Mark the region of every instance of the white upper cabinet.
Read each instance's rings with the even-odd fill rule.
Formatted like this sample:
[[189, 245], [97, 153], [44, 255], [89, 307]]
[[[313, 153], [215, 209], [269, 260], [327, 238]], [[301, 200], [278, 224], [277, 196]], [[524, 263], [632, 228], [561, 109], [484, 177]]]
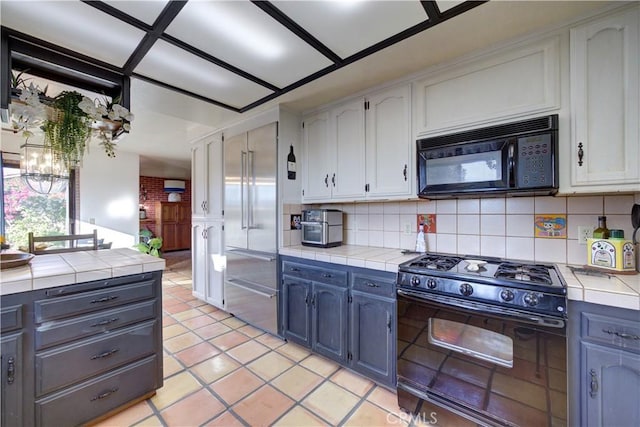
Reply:
[[333, 168], [330, 160], [331, 154], [328, 144], [329, 128], [329, 116], [328, 112], [323, 112], [306, 117], [303, 122], [303, 139], [304, 149], [302, 177], [303, 175], [303, 200], [311, 201], [314, 200], [329, 200], [331, 197], [331, 189], [329, 186], [329, 173]]
[[564, 150], [570, 157], [564, 164], [571, 169], [570, 183], [561, 183], [561, 192], [569, 192], [640, 191], [640, 116], [639, 59], [640, 55], [639, 22], [639, 7], [634, 7], [623, 12], [597, 19], [571, 29], [570, 36], [571, 141], [569, 150]]
[[333, 199], [359, 199], [364, 197], [365, 191], [365, 122], [364, 99], [357, 99], [331, 109], [330, 126], [331, 132], [328, 141], [329, 148], [332, 152], [332, 162], [334, 166], [329, 178]]
[[303, 203], [336, 201], [411, 198], [415, 176], [412, 159], [413, 142], [411, 138], [410, 86], [406, 85], [375, 93], [370, 96], [349, 101], [334, 107], [327, 111], [307, 117], [304, 122], [304, 159]]
[[223, 165], [221, 134], [216, 134], [196, 143], [192, 148], [192, 218], [197, 219], [202, 219], [207, 218], [214, 219], [218, 219], [222, 218], [223, 203], [222, 193]]
[[379, 197], [384, 198], [398, 196], [411, 196], [415, 177], [412, 158], [415, 144], [411, 137], [410, 114], [410, 99], [411, 93], [410, 86], [406, 85], [381, 92], [367, 97], [366, 126], [366, 162], [367, 198], [374, 198]]

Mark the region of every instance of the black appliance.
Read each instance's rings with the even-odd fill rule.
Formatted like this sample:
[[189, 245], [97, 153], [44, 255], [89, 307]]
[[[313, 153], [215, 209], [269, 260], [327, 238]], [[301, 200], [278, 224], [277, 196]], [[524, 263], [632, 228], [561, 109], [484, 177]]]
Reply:
[[566, 284], [555, 265], [483, 257], [428, 253], [413, 260], [400, 265], [397, 278], [398, 318], [397, 363], [397, 389], [399, 406], [425, 422], [441, 425], [536, 426], [567, 425], [566, 306]]
[[551, 195], [556, 193], [558, 188], [558, 164], [556, 156], [558, 149], [558, 115], [548, 116], [457, 133], [426, 138], [417, 140], [417, 164], [418, 196], [422, 198], [439, 198], [477, 195], [518, 194]]

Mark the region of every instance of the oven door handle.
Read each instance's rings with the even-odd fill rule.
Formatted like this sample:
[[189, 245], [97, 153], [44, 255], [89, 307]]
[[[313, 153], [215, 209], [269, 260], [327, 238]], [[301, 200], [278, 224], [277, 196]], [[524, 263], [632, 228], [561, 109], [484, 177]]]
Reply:
[[512, 309], [489, 305], [473, 301], [464, 301], [454, 298], [433, 294], [427, 294], [398, 289], [397, 293], [402, 296], [419, 301], [432, 301], [444, 305], [454, 306], [460, 308], [498, 317], [504, 317], [531, 324], [557, 328], [564, 328], [565, 324], [564, 320], [548, 316], [523, 313]]

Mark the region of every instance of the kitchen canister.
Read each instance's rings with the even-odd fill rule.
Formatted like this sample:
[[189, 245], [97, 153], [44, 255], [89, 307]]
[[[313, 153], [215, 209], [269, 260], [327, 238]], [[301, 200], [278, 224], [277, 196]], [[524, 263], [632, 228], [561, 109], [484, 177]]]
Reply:
[[636, 258], [635, 257], [635, 247], [632, 241], [621, 238], [612, 238], [608, 239], [587, 239], [587, 254], [588, 260], [587, 264], [590, 266], [618, 271], [635, 271]]

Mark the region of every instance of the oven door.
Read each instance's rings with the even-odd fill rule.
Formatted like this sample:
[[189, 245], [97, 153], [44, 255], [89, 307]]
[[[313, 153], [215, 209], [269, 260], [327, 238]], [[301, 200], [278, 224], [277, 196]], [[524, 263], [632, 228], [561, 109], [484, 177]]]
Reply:
[[305, 221], [301, 222], [302, 243], [305, 244], [317, 246], [324, 245], [327, 243], [326, 228], [326, 223], [321, 222]]
[[538, 315], [521, 315], [514, 311], [505, 311], [500, 314], [484, 305], [466, 301], [437, 295], [416, 293], [409, 290], [398, 290], [398, 306], [397, 386], [400, 406], [412, 413], [425, 416], [424, 409], [438, 407], [426, 413], [429, 418], [448, 417], [453, 413], [479, 424], [494, 426], [546, 426], [567, 424], [566, 328], [563, 321], [544, 320]]
[[419, 149], [418, 154], [418, 166], [419, 196], [450, 195], [483, 192], [503, 192], [514, 186], [513, 177], [513, 166], [512, 162], [515, 140], [500, 139], [502, 140], [467, 143]]

